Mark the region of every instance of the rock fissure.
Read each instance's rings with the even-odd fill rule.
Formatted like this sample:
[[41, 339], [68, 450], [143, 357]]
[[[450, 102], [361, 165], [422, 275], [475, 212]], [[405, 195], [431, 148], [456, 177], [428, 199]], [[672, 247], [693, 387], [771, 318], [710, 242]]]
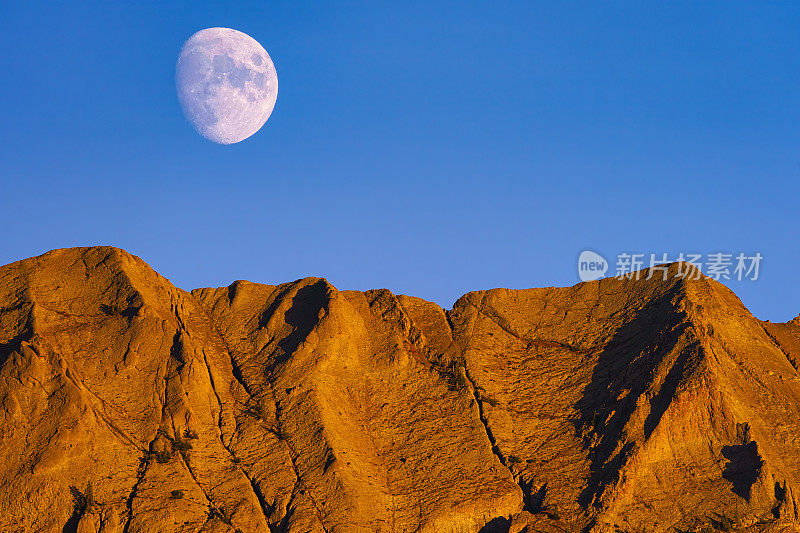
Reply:
[[585, 355], [591, 352], [591, 349], [583, 349], [564, 342], [560, 342], [537, 337], [533, 337], [516, 332], [508, 325], [499, 320], [494, 316], [488, 313], [483, 309], [475, 306], [475, 310], [491, 321], [507, 334], [517, 339], [526, 343], [530, 346], [534, 346], [550, 348], [559, 348], [571, 351], [577, 354]]
[[139, 466], [137, 470], [136, 479], [132, 487], [126, 502], [126, 511], [127, 509], [126, 520], [123, 529], [123, 533], [129, 533], [130, 524], [133, 518], [133, 502], [137, 494], [139, 486], [144, 478], [151, 459], [148, 455], [149, 451], [158, 437], [158, 434], [150, 443], [144, 457], [141, 458]]
[[798, 368], [798, 361], [790, 357], [788, 353], [784, 350], [779, 341], [762, 323], [761, 327], [764, 332], [783, 355], [790, 364], [796, 371], [800, 372], [800, 368]]
[[463, 370], [466, 379], [469, 384], [470, 391], [478, 409], [479, 418], [485, 431], [486, 436], [491, 444], [493, 453], [495, 454], [503, 466], [507, 468], [514, 479], [516, 480], [516, 476], [506, 462], [506, 458], [500, 449], [497, 443], [483, 409], [483, 401], [478, 393], [478, 388], [475, 383], [465, 366]]
[[[305, 487], [305, 493], [308, 497], [311, 504], [315, 510], [317, 519], [324, 532], [329, 533], [324, 522], [321, 510], [311, 491], [303, 481], [301, 474], [297, 465], [297, 455], [289, 440], [285, 436], [281, 424], [281, 408], [280, 403], [276, 398], [276, 423], [281, 440], [286, 448], [292, 467], [296, 479], [296, 483], [299, 483], [301, 487]], [[295, 487], [292, 492], [292, 496], [289, 503], [294, 499]], [[290, 506], [287, 503], [287, 514]]]
[[[215, 395], [220, 411], [218, 418], [218, 426], [220, 431], [219, 435], [220, 443], [229, 455], [233, 463], [237, 465], [237, 468], [248, 481], [251, 488], [259, 503], [259, 505], [266, 520], [269, 521], [269, 517], [268, 506], [262, 492], [251, 477], [242, 466], [239, 466], [240, 460], [231, 449], [230, 445], [225, 443], [223, 434], [222, 421], [223, 404], [217, 392], [215, 383], [205, 350], [202, 350], [203, 357], [209, 377], [212, 389]], [[233, 435], [231, 435], [231, 440], [233, 439]]]

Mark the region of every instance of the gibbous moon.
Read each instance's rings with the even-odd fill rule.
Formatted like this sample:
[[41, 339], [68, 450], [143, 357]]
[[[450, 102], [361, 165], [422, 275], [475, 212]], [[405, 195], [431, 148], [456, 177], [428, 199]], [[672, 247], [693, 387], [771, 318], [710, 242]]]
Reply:
[[186, 41], [181, 50], [176, 69], [176, 87], [180, 104], [187, 119], [203, 137], [220, 144], [233, 144], [248, 138], [261, 128], [270, 116], [276, 102], [278, 87], [277, 75], [271, 58], [260, 44], [247, 34], [228, 28], [208, 28], [195, 33]]

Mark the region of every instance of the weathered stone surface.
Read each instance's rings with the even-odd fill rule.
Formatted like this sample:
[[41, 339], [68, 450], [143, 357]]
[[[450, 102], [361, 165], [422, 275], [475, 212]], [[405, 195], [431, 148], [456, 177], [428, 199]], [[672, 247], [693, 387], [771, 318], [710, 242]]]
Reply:
[[570, 529], [602, 531], [633, 530], [644, 524], [651, 530], [690, 530], [723, 515], [736, 515], [743, 526], [777, 519], [796, 522], [800, 444], [797, 432], [800, 416], [800, 379], [784, 353], [727, 288], [706, 278], [696, 280], [674, 279], [674, 267], [668, 279], [604, 280], [561, 289], [495, 290], [468, 294], [457, 302], [452, 313], [456, 341], [464, 352], [471, 381], [486, 399], [480, 404], [499, 453], [529, 496], [527, 510], [534, 512], [554, 506]]
[[606, 279], [565, 288], [481, 291], [464, 295], [449, 312], [423, 300], [385, 291], [338, 291], [323, 279], [311, 278], [275, 286], [238, 281], [228, 287], [182, 292], [137, 258], [121, 250], [106, 247], [59, 250], [0, 268], [0, 531], [147, 532], [152, 531], [263, 532], [429, 531], [433, 532], [696, 531], [732, 520], [738, 530], [797, 531], [800, 515], [800, 318], [782, 325], [756, 320], [727, 288], [708, 279], [675, 278], [675, 264], [666, 279]]

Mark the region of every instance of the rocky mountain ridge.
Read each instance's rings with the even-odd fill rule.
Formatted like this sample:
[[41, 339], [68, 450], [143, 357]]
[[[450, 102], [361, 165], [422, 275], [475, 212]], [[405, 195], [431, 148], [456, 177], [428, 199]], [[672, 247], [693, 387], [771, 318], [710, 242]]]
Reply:
[[512, 531], [798, 531], [800, 511], [800, 318], [780, 325], [755, 319], [728, 288], [707, 278], [669, 278], [605, 279], [565, 288], [476, 291], [461, 297], [449, 312], [427, 301], [382, 290], [341, 292], [319, 277], [274, 286], [238, 281], [227, 287], [181, 291], [138, 258], [113, 247], [63, 249], [0, 267], [0, 527], [0, 531], [179, 532]]

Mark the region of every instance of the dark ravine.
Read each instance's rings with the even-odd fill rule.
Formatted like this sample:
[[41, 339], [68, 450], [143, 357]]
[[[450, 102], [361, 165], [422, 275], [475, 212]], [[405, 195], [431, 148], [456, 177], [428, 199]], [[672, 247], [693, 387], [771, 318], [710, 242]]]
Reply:
[[[449, 311], [422, 299], [381, 291], [339, 291], [322, 278], [308, 278], [276, 286], [238, 281], [227, 287], [181, 291], [138, 258], [114, 247], [61, 249], [0, 268], [0, 531], [161, 532], [564, 532], [702, 531], [721, 527], [722, 516], [741, 531], [800, 531], [800, 373], [800, 320], [777, 324], [756, 320], [729, 289], [709, 279], [677, 278], [674, 264], [667, 279], [606, 279], [564, 288], [477, 291], [462, 296]], [[91, 485], [92, 503], [77, 510], [74, 491]]]

